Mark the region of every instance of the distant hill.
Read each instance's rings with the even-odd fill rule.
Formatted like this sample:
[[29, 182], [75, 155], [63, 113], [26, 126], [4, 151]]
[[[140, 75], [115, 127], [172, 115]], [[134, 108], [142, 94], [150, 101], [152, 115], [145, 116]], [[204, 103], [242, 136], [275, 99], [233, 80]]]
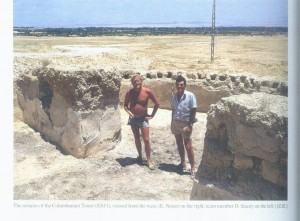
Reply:
[[[211, 34], [211, 27], [141, 27], [137, 28], [131, 27], [90, 27], [68, 28], [46, 28], [24, 27], [14, 27], [14, 36], [62, 36], [67, 37], [78, 36], [82, 37], [91, 36], [132, 36], [155, 35], [171, 35], [186, 34], [207, 35]], [[216, 35], [279, 35], [288, 33], [288, 27], [216, 27]]]

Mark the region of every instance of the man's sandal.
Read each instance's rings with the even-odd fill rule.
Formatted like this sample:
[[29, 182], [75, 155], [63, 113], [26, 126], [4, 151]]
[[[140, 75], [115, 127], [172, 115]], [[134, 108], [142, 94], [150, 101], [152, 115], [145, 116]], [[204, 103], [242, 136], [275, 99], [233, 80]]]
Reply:
[[150, 170], [154, 170], [155, 168], [153, 164], [151, 163], [152, 164], [147, 164], [147, 165]]

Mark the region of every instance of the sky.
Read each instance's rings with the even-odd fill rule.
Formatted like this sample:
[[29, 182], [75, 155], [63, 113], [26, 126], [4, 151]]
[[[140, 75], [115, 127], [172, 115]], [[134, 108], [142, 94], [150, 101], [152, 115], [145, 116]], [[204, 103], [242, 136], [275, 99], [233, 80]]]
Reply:
[[[35, 27], [98, 27], [113, 26], [117, 27], [124, 26], [130, 27], [161, 26], [180, 26], [184, 27], [189, 26], [204, 27], [211, 26], [212, 14], [212, 4], [213, 0], [13, 0], [13, 27], [20, 27], [28, 26]], [[288, 27], [288, 0], [216, 0], [216, 18], [215, 22], [216, 26], [275, 26]]]

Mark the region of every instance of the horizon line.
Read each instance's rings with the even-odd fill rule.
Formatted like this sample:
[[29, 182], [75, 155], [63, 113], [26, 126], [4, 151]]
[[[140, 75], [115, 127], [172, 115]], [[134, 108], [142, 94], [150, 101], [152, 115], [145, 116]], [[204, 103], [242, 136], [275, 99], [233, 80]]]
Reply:
[[[29, 26], [23, 25], [25, 26], [13, 26], [13, 28], [38, 28], [42, 29], [51, 28], [55, 29], [56, 28], [211, 28], [211, 26], [121, 26], [115, 25], [117, 26], [112, 25], [112, 26], [107, 25], [103, 26], [97, 26], [89, 25], [83, 26], [85, 25], [71, 26]], [[216, 26], [216, 28], [229, 28], [242, 27], [249, 28], [253, 27], [262, 28], [288, 28], [288, 26], [284, 26], [276, 25], [272, 26], [256, 25], [224, 25], [220, 26]]]

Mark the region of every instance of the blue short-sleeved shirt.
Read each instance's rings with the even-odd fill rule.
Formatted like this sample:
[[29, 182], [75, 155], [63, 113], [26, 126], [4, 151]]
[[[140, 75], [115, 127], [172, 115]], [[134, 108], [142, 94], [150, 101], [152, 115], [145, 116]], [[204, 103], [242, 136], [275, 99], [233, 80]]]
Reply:
[[186, 90], [185, 90], [183, 95], [179, 101], [178, 101], [177, 97], [177, 93], [173, 96], [172, 101], [173, 114], [172, 118], [176, 120], [185, 121], [189, 121], [190, 113], [191, 109], [197, 107], [197, 104], [195, 95], [193, 93]]

